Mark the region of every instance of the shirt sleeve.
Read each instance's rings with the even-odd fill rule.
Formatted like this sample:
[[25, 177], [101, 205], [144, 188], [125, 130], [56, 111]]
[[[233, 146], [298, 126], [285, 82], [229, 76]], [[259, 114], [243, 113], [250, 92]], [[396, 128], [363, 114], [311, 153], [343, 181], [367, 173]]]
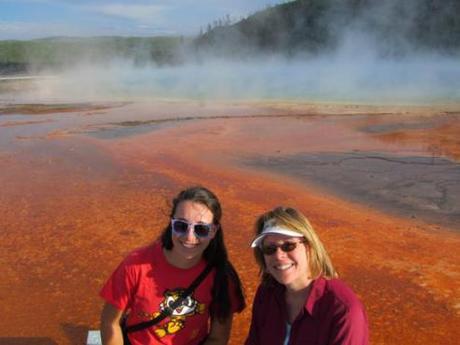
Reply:
[[124, 310], [128, 309], [131, 304], [131, 297], [133, 293], [135, 279], [133, 273], [130, 271], [125, 259], [116, 269], [109, 278], [103, 287], [100, 292], [100, 296], [108, 303], [120, 310]]
[[369, 341], [368, 328], [368, 323], [365, 311], [361, 303], [358, 302], [348, 307], [343, 306], [337, 310], [333, 322], [329, 345], [368, 345]]

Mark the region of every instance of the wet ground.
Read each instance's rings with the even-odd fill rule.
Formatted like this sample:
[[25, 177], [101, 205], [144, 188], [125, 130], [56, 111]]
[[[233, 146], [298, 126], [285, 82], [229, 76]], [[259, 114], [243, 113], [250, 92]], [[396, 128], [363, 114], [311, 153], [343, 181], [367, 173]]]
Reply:
[[[372, 344], [457, 344], [460, 337], [460, 253], [460, 192], [460, 106], [402, 107], [328, 104], [165, 102], [146, 103], [31, 105], [0, 105], [0, 262], [3, 269], [0, 290], [3, 320], [0, 324], [0, 344], [84, 344], [87, 329], [97, 328], [101, 302], [98, 291], [106, 278], [127, 252], [152, 240], [166, 224], [170, 200], [179, 189], [192, 184], [203, 184], [215, 191], [222, 200], [224, 211], [223, 228], [231, 257], [243, 280], [248, 301], [252, 301], [258, 279], [258, 271], [249, 248], [253, 222], [259, 214], [276, 205], [293, 205], [306, 213], [324, 241], [340, 274], [355, 290], [365, 303], [369, 315]], [[249, 327], [249, 308], [235, 319], [231, 344], [241, 344]]]
[[282, 174], [286, 174], [302, 182], [318, 185], [332, 193], [353, 201], [371, 206], [404, 217], [418, 218], [456, 228], [460, 223], [460, 164], [452, 160], [438, 157], [412, 156], [403, 156], [373, 152], [341, 152], [323, 153], [316, 153], [260, 157], [248, 160], [248, 165], [276, 171]]

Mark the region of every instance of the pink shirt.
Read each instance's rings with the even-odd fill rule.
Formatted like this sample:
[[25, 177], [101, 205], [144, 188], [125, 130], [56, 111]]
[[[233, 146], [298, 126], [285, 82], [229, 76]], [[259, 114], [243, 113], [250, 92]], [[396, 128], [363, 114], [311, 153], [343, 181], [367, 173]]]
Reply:
[[[327, 280], [323, 278], [319, 278], [313, 282], [312, 289], [304, 307], [292, 325], [288, 345], [367, 345], [369, 341], [367, 317], [363, 306], [351, 289], [338, 279]], [[259, 286], [254, 300], [251, 326], [245, 345], [282, 345], [286, 335], [287, 312], [284, 295], [285, 287], [277, 283], [269, 286]]]

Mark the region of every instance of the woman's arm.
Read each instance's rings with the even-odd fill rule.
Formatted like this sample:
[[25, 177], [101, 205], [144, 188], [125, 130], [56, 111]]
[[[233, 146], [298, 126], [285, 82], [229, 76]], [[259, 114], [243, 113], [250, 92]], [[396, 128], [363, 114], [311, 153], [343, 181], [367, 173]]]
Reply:
[[228, 318], [221, 322], [216, 318], [211, 318], [211, 327], [210, 332], [204, 344], [205, 345], [226, 345], [229, 341], [233, 317], [233, 313]]
[[258, 317], [265, 312], [262, 309], [264, 305], [261, 291], [261, 287], [259, 286], [255, 295], [252, 307], [252, 311], [251, 322], [248, 334], [244, 344], [247, 345], [259, 345], [259, 336], [257, 331]]
[[123, 311], [116, 308], [109, 303], [105, 303], [101, 315], [101, 336], [103, 345], [123, 345], [123, 336], [120, 325], [120, 321], [123, 314]]
[[369, 342], [368, 325], [367, 317], [364, 309], [361, 304], [356, 303], [350, 307], [336, 312], [336, 315], [334, 319], [330, 337], [329, 345], [368, 345]]

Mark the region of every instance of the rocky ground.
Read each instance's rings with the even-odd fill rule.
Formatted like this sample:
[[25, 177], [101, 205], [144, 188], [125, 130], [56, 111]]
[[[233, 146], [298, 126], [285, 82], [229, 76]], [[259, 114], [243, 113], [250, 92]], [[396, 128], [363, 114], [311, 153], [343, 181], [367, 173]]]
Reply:
[[[428, 107], [403, 107], [326, 104], [266, 103], [154, 102], [82, 105], [1, 105], [0, 112], [0, 259], [3, 269], [0, 291], [3, 319], [0, 325], [0, 343], [19, 344], [84, 344], [88, 329], [97, 328], [101, 302], [97, 293], [104, 281], [126, 253], [155, 239], [166, 224], [171, 199], [180, 188], [200, 183], [214, 190], [221, 199], [224, 209], [223, 227], [231, 258], [241, 275], [250, 305], [258, 282], [258, 270], [249, 247], [253, 223], [259, 214], [277, 205], [292, 205], [306, 213], [323, 240], [342, 278], [350, 284], [363, 300], [369, 314], [372, 344], [456, 344], [460, 334], [457, 326], [460, 320], [459, 268], [460, 218], [459, 182], [460, 178], [460, 107], [455, 105]], [[231, 344], [242, 344], [249, 325], [250, 311], [248, 307], [234, 322]]]

